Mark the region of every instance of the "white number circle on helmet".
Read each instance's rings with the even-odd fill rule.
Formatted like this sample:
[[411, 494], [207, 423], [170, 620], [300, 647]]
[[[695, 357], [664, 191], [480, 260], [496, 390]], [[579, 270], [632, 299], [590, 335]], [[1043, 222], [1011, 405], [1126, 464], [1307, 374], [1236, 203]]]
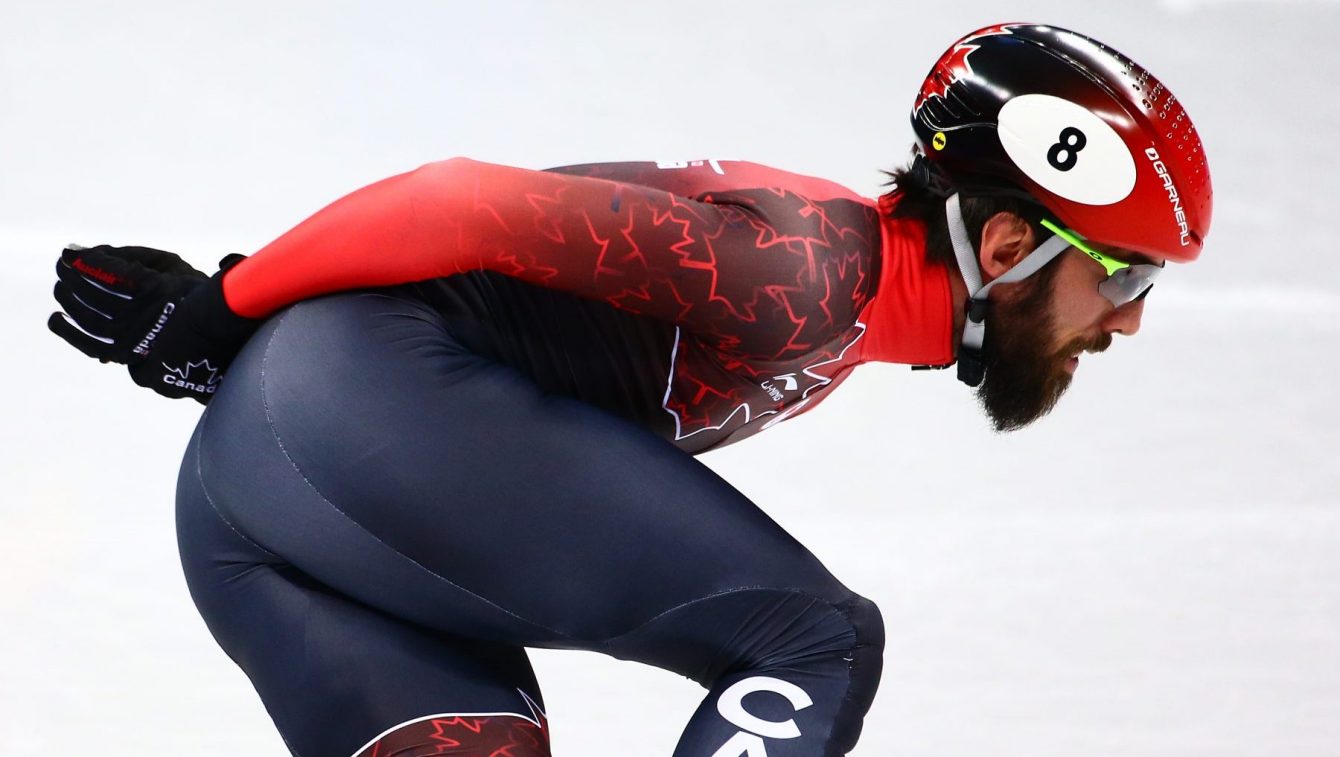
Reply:
[[1050, 95], [1028, 94], [1012, 98], [1001, 108], [998, 118], [998, 134], [1004, 150], [1023, 173], [1044, 189], [1064, 199], [1088, 205], [1110, 205], [1125, 199], [1134, 187], [1136, 179], [1135, 161], [1119, 134], [1102, 119], [1076, 103]]

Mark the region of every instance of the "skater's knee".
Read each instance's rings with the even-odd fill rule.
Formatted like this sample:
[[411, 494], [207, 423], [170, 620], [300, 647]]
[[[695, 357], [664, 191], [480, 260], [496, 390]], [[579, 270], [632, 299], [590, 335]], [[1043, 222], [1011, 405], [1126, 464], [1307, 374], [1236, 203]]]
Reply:
[[885, 641], [884, 626], [881, 612], [876, 604], [868, 599], [854, 594], [847, 600], [835, 606], [847, 617], [855, 634], [855, 647], [877, 653], [882, 653]]
[[855, 593], [837, 601], [822, 601], [814, 598], [797, 596], [788, 600], [788, 604], [802, 605], [803, 609], [792, 613], [780, 612], [773, 616], [778, 622], [771, 629], [771, 643], [757, 647], [758, 656], [743, 667], [757, 669], [802, 666], [809, 662], [820, 664], [825, 660], [842, 660], [855, 676], [879, 675], [878, 661], [881, 657], [884, 644], [884, 629], [881, 613], [873, 602]]
[[639, 661], [681, 673], [710, 688], [723, 679], [740, 674], [806, 670], [812, 675], [852, 681], [858, 700], [872, 695], [879, 678], [884, 636], [880, 612], [872, 601], [851, 593], [838, 597], [820, 597], [804, 592], [775, 588], [743, 588], [688, 603], [667, 611], [629, 633], [610, 641], [606, 651], [616, 656]]
[[854, 745], [859, 734], [862, 720], [872, 703], [881, 677], [885, 637], [882, 616], [878, 608], [871, 600], [853, 594], [851, 599], [841, 605], [855, 632], [855, 641], [850, 654], [845, 660], [849, 666], [849, 679], [847, 695], [848, 706], [844, 708], [835, 728], [835, 743], [848, 750]]

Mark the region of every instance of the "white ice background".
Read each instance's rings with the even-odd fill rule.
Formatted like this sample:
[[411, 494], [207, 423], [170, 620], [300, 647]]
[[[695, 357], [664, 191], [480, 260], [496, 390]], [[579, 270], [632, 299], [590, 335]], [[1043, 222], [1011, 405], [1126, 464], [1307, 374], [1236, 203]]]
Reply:
[[[176, 557], [171, 500], [179, 455], [199, 411], [194, 403], [166, 401], [132, 385], [121, 368], [89, 361], [46, 332], [55, 257], [65, 242], [151, 245], [180, 252], [202, 269], [230, 251], [251, 252], [336, 196], [384, 176], [456, 154], [530, 167], [618, 159], [740, 158], [836, 179], [869, 196], [880, 191], [877, 169], [903, 161], [912, 134], [906, 116], [920, 79], [946, 44], [971, 28], [1006, 20], [1039, 20], [1093, 34], [1148, 66], [1183, 100], [1205, 140], [1216, 187], [1214, 227], [1202, 262], [1169, 270], [1149, 300], [1142, 333], [1083, 363], [1073, 389], [1053, 415], [1022, 434], [995, 436], [953, 375], [867, 365], [817, 411], [705, 459], [814, 550], [839, 578], [883, 607], [888, 633], [885, 676], [855, 756], [1174, 755], [1331, 757], [1340, 753], [1340, 402], [1336, 398], [1340, 340], [1336, 207], [1340, 192], [1340, 6], [1333, 2], [764, 2], [589, 3], [339, 2], [2, 2], [0, 21], [0, 753], [230, 756], [286, 753], [246, 679], [217, 648], [190, 603]], [[535, 652], [559, 757], [667, 756], [702, 690], [671, 674], [583, 652]]]

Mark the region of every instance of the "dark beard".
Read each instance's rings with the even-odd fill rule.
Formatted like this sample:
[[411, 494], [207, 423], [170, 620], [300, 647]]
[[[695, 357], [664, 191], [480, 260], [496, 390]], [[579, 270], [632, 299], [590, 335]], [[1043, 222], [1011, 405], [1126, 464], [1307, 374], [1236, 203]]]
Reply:
[[1053, 346], [1054, 323], [1053, 284], [1058, 265], [1053, 261], [1033, 276], [1022, 282], [1016, 291], [994, 302], [988, 319], [983, 351], [987, 368], [983, 382], [977, 392], [978, 399], [998, 432], [1018, 431], [1050, 412], [1069, 386], [1072, 376], [1064, 367], [1069, 357], [1083, 350], [1102, 351], [1111, 344], [1111, 335], [1104, 334], [1096, 340], [1078, 339], [1057, 348]]

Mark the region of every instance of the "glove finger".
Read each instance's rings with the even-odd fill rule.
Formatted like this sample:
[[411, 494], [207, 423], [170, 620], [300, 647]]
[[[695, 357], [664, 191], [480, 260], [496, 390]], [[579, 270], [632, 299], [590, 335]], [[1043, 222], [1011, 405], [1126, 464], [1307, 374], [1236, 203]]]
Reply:
[[[58, 288], [63, 288], [78, 298], [84, 305], [112, 318], [117, 318], [134, 308], [135, 300], [129, 295], [111, 289], [94, 279], [89, 278], [72, 268], [65, 268], [64, 271], [58, 270]], [[59, 269], [64, 264], [57, 264]]]
[[196, 269], [174, 253], [145, 247], [134, 246], [128, 247], [113, 248], [117, 257], [136, 263], [158, 272], [205, 277], [204, 273]]
[[111, 248], [101, 247], [77, 250], [67, 248], [62, 253], [56, 265], [57, 277], [72, 284], [87, 282], [87, 286], [99, 289], [115, 296], [130, 299], [136, 291], [142, 289], [142, 282], [146, 277], [145, 270], [141, 267], [99, 251]]
[[112, 350], [111, 342], [101, 337], [97, 337], [82, 330], [63, 313], [57, 312], [51, 314], [48, 320], [48, 326], [51, 331], [87, 356], [105, 361]]
[[52, 294], [69, 318], [87, 332], [101, 338], [114, 339], [122, 329], [114, 314], [105, 312], [89, 303], [62, 282], [57, 282]]

